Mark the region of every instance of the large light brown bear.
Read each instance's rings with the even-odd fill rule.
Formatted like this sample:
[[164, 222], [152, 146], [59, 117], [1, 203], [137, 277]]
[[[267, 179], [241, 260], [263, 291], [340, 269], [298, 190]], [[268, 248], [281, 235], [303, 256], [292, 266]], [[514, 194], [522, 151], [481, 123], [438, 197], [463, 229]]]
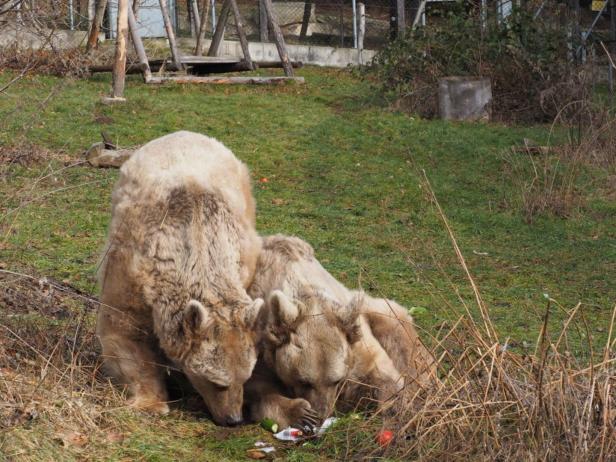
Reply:
[[253, 420], [268, 417], [276, 419], [282, 426], [292, 424], [307, 425], [330, 414], [340, 392], [340, 403], [353, 406], [372, 400], [381, 402], [406, 387], [422, 387], [428, 384], [433, 373], [433, 358], [421, 342], [413, 326], [412, 320], [404, 308], [392, 301], [372, 298], [360, 292], [350, 291], [329, 274], [316, 259], [311, 246], [299, 238], [277, 235], [264, 238], [254, 280], [249, 290], [250, 296], [267, 298], [266, 308], [261, 312], [259, 327], [263, 331], [262, 354], [251, 379], [246, 386], [246, 398]]
[[128, 387], [133, 407], [159, 413], [168, 413], [168, 397], [164, 377], [167, 366], [175, 367], [183, 372], [203, 398], [216, 423], [234, 426], [242, 421], [243, 385], [250, 376], [256, 361], [254, 322], [263, 303], [261, 299], [252, 300], [244, 290], [251, 283], [261, 242], [255, 231], [255, 206], [247, 168], [220, 142], [199, 134], [181, 131], [152, 141], [136, 151], [122, 167], [112, 198], [112, 218], [100, 276], [102, 306], [99, 313], [97, 328], [105, 364], [110, 373]]

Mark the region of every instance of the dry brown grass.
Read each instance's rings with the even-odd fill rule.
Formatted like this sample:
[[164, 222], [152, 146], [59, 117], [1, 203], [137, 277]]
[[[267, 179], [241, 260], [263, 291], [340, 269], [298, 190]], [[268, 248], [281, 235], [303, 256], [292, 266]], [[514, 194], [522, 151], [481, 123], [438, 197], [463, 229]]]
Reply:
[[112, 411], [120, 401], [117, 390], [100, 373], [97, 343], [93, 332], [91, 312], [97, 307], [97, 301], [65, 284], [45, 278], [36, 278], [0, 270], [0, 394], [0, 454], [11, 460], [45, 459], [45, 445], [50, 439], [28, 429], [35, 424], [41, 424], [64, 445], [79, 448], [109, 427], [116, 426]]
[[[616, 172], [616, 118], [606, 110], [593, 109], [588, 102], [580, 102], [580, 107], [575, 111], [569, 111], [564, 107], [552, 126], [559, 124], [558, 128], [569, 127], [569, 136], [565, 143], [555, 146], [525, 146], [514, 148], [504, 156], [505, 164], [504, 174], [510, 176], [519, 194], [519, 205], [512, 205], [519, 208], [527, 223], [531, 223], [540, 215], [549, 214], [563, 218], [568, 218], [587, 203], [586, 191], [588, 184], [582, 180], [590, 171], [607, 173], [605, 180], [607, 190], [611, 188], [610, 175]], [[591, 181], [604, 181], [603, 174], [594, 174]]]
[[[616, 305], [612, 315], [607, 341], [602, 351], [594, 351], [589, 340], [584, 357], [575, 357], [571, 352], [580, 347], [580, 339], [589, 339], [590, 335], [579, 304], [567, 312], [566, 320], [558, 332], [549, 332], [550, 316], [565, 309], [546, 295], [542, 329], [538, 336], [534, 352], [512, 353], [508, 338], [499, 338], [486, 305], [459, 249], [454, 235], [426, 179], [426, 185], [449, 233], [452, 244], [475, 295], [476, 308], [472, 310], [462, 302], [466, 313], [452, 323], [444, 324], [432, 338], [433, 350], [438, 362], [438, 379], [432, 388], [413, 395], [404, 391], [385, 405], [366, 421], [350, 420], [341, 424], [326, 443], [337, 458], [369, 459], [382, 457], [402, 460], [559, 461], [601, 461], [616, 460], [616, 357], [614, 353]], [[383, 428], [391, 429], [395, 436], [391, 444], [380, 448], [373, 437]]]

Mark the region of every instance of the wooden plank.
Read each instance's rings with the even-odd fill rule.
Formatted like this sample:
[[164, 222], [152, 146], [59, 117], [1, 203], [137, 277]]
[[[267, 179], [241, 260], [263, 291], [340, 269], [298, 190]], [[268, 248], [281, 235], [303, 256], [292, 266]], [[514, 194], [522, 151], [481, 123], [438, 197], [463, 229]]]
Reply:
[[204, 84], [284, 84], [289, 82], [304, 83], [304, 77], [263, 77], [259, 76], [249, 77], [208, 77], [186, 76], [175, 76], [163, 77], [155, 76], [147, 83], [152, 84], [162, 84], [168, 82], [187, 84], [197, 83]]
[[128, 8], [129, 10], [128, 0], [118, 0], [117, 33], [114, 64], [112, 78], [112, 99], [121, 100], [123, 97], [125, 82], [126, 60], [126, 49], [128, 34]]
[[201, 10], [200, 26], [196, 41], [195, 54], [200, 57], [203, 53], [203, 45], [205, 38], [205, 34], [207, 26], [209, 11], [210, 4], [210, 0], [203, 0]]
[[98, 47], [98, 37], [101, 29], [105, 11], [107, 3], [107, 0], [98, 0], [96, 4], [96, 8], [94, 18], [91, 25], [88, 37], [86, 49], [89, 53], [89, 51]]
[[151, 79], [151, 72], [148, 60], [143, 43], [139, 34], [135, 16], [132, 8], [128, 8], [128, 23], [131, 34], [131, 36], [136, 53], [137, 53], [140, 64], [143, 71], [144, 80], [147, 82], [150, 77]]
[[218, 56], [220, 50], [220, 46], [222, 42], [224, 35], [224, 31], [227, 23], [230, 10], [231, 6], [229, 0], [225, 0], [222, 6], [221, 10], [216, 26], [208, 53], [208, 56]]
[[[190, 73], [194, 75], [200, 75], [212, 73], [237, 72], [246, 71], [250, 70], [243, 61], [233, 61], [231, 62], [216, 62], [195, 64], [194, 66], [189, 66]], [[258, 68], [282, 68], [282, 63], [279, 61], [264, 61], [252, 62]], [[113, 65], [93, 65], [88, 68], [89, 72], [96, 73], [113, 72]], [[126, 74], [144, 74], [144, 69], [141, 63], [126, 65]], [[164, 60], [152, 60], [149, 62], [150, 72], [157, 72], [160, 68]], [[299, 68], [303, 67], [303, 62], [291, 62], [293, 68]]]
[[182, 70], [183, 68], [181, 62], [180, 56], [178, 51], [174, 33], [167, 5], [167, 0], [159, 0], [162, 15], [172, 56], [173, 63], [177, 70]]
[[234, 14], [235, 23], [239, 38], [240, 43], [244, 57], [244, 59], [248, 66], [252, 69], [254, 69], [253, 63], [250, 55], [248, 42], [246, 36], [244, 29], [244, 25], [240, 13], [236, 0], [229, 0]]
[[274, 40], [282, 63], [285, 74], [288, 78], [294, 76], [292, 65], [291, 67], [283, 35], [277, 23], [273, 13], [272, 0], [262, 0], [267, 16], [269, 24], [274, 36]]
[[194, 56], [186, 55], [181, 58], [182, 63], [187, 64], [213, 63], [237, 63], [241, 61], [241, 59], [236, 57], [232, 57], [208, 56]]

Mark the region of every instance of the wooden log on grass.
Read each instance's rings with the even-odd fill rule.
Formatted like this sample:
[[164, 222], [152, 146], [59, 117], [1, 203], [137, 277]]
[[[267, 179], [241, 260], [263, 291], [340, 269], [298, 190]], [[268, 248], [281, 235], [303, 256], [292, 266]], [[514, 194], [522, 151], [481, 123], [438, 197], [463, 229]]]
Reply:
[[283, 84], [293, 82], [301, 84], [305, 82], [303, 77], [262, 77], [258, 76], [248, 77], [210, 77], [188, 76], [169, 76], [161, 77], [155, 76], [150, 79], [149, 84], [163, 84], [169, 82], [184, 84]]

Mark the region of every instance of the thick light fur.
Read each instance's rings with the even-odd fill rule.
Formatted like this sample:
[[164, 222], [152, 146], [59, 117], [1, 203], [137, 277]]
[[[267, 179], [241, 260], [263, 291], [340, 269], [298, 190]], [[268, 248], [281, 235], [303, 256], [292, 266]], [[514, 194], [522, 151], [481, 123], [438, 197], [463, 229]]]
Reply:
[[255, 332], [254, 325], [263, 301], [250, 299], [245, 290], [252, 280], [261, 242], [255, 230], [255, 207], [247, 168], [222, 143], [203, 135], [182, 131], [152, 141], [136, 151], [122, 167], [112, 198], [112, 218], [100, 276], [102, 306], [99, 313], [97, 328], [107, 368], [114, 377], [128, 386], [134, 407], [161, 413], [168, 412], [164, 373], [167, 364], [179, 368], [189, 379], [202, 396], [215, 421], [221, 424], [237, 424], [242, 420], [243, 385], [250, 376], [256, 361]]
[[[263, 353], [247, 386], [251, 393], [248, 397], [252, 418], [273, 417], [284, 424], [301, 422], [314, 416], [324, 417], [331, 411], [341, 384], [346, 381], [342, 391], [342, 403], [357, 405], [363, 400], [383, 401], [399, 391], [403, 385], [409, 357], [418, 357], [415, 348], [423, 348], [412, 325], [412, 320], [402, 307], [395, 315], [402, 317], [404, 328], [390, 326], [390, 333], [383, 330], [394, 317], [382, 312], [379, 301], [359, 292], [351, 291], [338, 282], [316, 259], [310, 245], [298, 238], [278, 235], [265, 238], [254, 279], [249, 294], [267, 299], [267, 308], [262, 311], [260, 328], [265, 332], [262, 349]], [[377, 306], [380, 317], [371, 315], [371, 305]], [[307, 403], [312, 407], [312, 414], [307, 409]], [[393, 334], [394, 340], [384, 339]], [[377, 327], [373, 333], [371, 322]]]

